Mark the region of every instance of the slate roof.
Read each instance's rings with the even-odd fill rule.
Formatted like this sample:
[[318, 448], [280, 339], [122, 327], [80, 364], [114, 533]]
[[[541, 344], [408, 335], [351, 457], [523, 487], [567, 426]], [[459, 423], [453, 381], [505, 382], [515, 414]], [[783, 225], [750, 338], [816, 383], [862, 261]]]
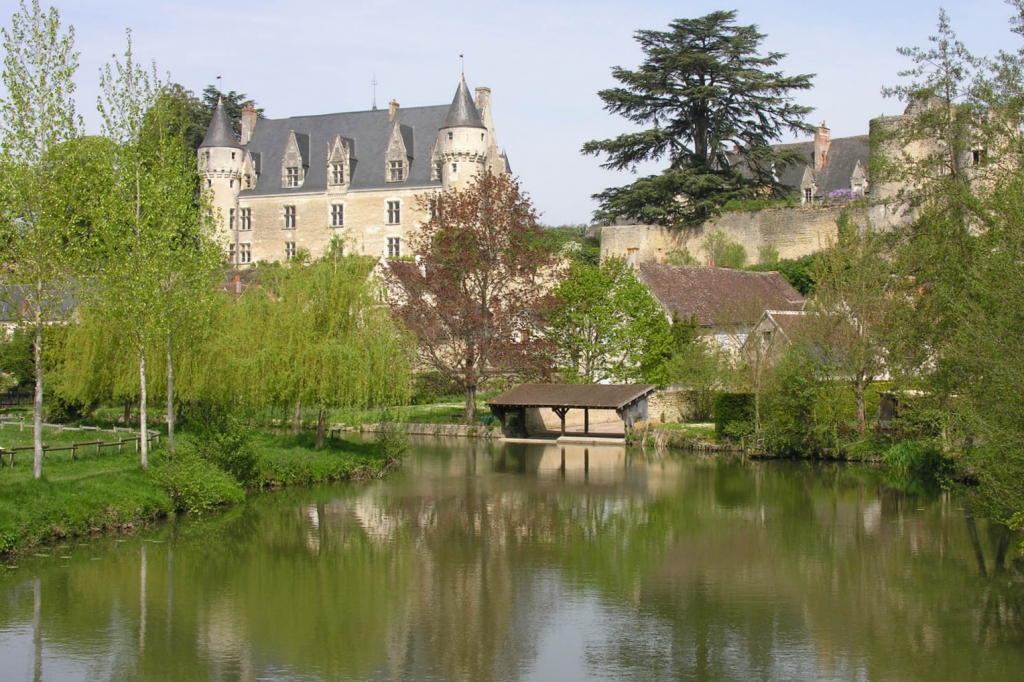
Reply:
[[[431, 180], [431, 148], [449, 110], [448, 105], [401, 108], [396, 112], [411, 160], [405, 183], [385, 183], [385, 167], [386, 151], [393, 125], [387, 109], [272, 119], [262, 119], [258, 121], [252, 138], [245, 148], [251, 153], [258, 154], [261, 173], [254, 189], [240, 191], [240, 197], [297, 194], [327, 191], [327, 149], [337, 134], [354, 141], [349, 189], [356, 190], [441, 186], [441, 180]], [[308, 137], [308, 165], [303, 186], [299, 188], [282, 188], [282, 158], [291, 131]]]
[[638, 276], [670, 316], [676, 315], [683, 320], [695, 316], [701, 326], [707, 327], [742, 324], [753, 324], [765, 310], [802, 310], [806, 300], [777, 272], [755, 272], [714, 267], [689, 267], [642, 263], [639, 267]]
[[[850, 182], [858, 160], [864, 169], [868, 169], [870, 150], [869, 139], [867, 135], [835, 138], [830, 141], [825, 167], [816, 172], [812, 171], [817, 187], [816, 197], [824, 197], [836, 189], [850, 189]], [[796, 188], [800, 187], [805, 168], [812, 167], [812, 159], [814, 147], [813, 140], [804, 142], [776, 145], [775, 149], [799, 151], [806, 160], [806, 164], [799, 164], [786, 168], [779, 179], [782, 184]]]
[[460, 82], [452, 102], [448, 110], [446, 118], [441, 128], [460, 127], [472, 127], [485, 128], [464, 78]]
[[486, 403], [488, 406], [505, 407], [552, 407], [559, 406], [572, 408], [607, 409], [621, 409], [655, 391], [656, 385], [627, 384], [613, 385], [527, 384], [523, 384], [494, 398]]
[[242, 148], [235, 135], [221, 100], [219, 99], [206, 134], [199, 148], [214, 147], [221, 147]]

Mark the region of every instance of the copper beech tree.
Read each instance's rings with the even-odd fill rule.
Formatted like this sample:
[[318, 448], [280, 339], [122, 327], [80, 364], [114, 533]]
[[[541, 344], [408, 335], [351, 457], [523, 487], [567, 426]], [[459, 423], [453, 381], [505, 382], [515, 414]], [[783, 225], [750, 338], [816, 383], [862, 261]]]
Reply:
[[430, 368], [464, 389], [467, 421], [474, 419], [476, 391], [492, 377], [518, 378], [542, 376], [550, 366], [550, 345], [534, 336], [557, 261], [537, 220], [536, 212], [514, 179], [484, 172], [464, 189], [435, 194], [421, 201], [430, 219], [412, 235], [411, 244], [419, 266], [406, 268], [411, 275], [396, 279], [402, 294], [392, 297], [393, 311], [417, 337], [421, 370]]

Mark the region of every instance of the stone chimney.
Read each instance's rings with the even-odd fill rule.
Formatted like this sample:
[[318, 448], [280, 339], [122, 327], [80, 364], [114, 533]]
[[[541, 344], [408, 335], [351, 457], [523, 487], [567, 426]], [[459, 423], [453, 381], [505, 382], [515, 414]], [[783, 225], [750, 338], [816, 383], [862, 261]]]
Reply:
[[241, 112], [241, 126], [240, 143], [245, 146], [250, 141], [255, 129], [257, 122], [257, 113], [251, 102], [246, 102]]
[[490, 119], [490, 107], [491, 91], [489, 87], [477, 87], [475, 90], [475, 104], [480, 114], [481, 119], [487, 128], [491, 130], [492, 126]]
[[820, 170], [827, 165], [830, 142], [830, 131], [823, 120], [814, 135], [814, 170]]
[[400, 106], [398, 102], [393, 99], [389, 104], [389, 123], [394, 121], [395, 116]]

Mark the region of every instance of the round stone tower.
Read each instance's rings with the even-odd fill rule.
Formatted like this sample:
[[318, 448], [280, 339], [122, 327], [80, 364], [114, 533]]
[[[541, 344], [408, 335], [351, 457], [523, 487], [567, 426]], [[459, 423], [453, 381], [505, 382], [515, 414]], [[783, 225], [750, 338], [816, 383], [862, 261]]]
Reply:
[[211, 208], [217, 224], [217, 233], [221, 238], [233, 243], [237, 226], [232, 224], [237, 208], [237, 197], [241, 187], [244, 152], [235, 135], [221, 100], [218, 100], [209, 128], [198, 150], [198, 167], [204, 190], [210, 192]]
[[450, 107], [445, 121], [438, 133], [438, 138], [435, 148], [436, 159], [441, 165], [442, 188], [446, 190], [450, 188], [463, 189], [479, 174], [485, 171], [487, 167], [489, 144], [487, 139], [488, 131], [475, 104], [463, 76]]

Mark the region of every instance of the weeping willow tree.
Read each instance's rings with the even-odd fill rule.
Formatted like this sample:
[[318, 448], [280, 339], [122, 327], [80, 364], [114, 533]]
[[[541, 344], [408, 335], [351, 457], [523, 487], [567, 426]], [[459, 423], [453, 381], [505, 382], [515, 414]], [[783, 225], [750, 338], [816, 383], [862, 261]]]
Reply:
[[250, 287], [237, 303], [237, 360], [233, 366], [234, 389], [249, 406], [295, 406], [297, 415], [302, 404], [318, 406], [316, 447], [323, 447], [330, 409], [393, 405], [407, 400], [410, 392], [410, 359], [413, 348], [407, 335], [396, 326], [387, 307], [382, 304], [369, 275], [370, 266], [364, 258], [343, 255], [341, 243], [335, 241], [321, 259], [305, 265], [296, 261], [287, 266], [271, 267], [261, 271], [258, 285]]

